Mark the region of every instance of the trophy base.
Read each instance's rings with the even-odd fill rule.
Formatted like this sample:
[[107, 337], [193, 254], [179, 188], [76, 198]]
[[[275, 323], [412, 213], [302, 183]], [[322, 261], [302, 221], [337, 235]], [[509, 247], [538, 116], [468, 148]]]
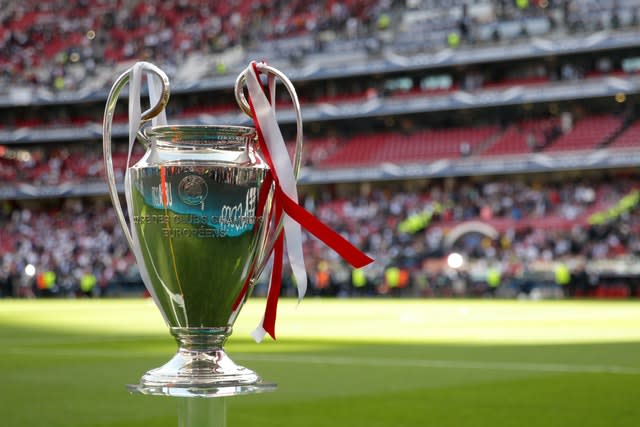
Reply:
[[170, 384], [162, 386], [161, 385], [153, 386], [138, 384], [130, 384], [126, 386], [130, 393], [136, 394], [177, 397], [196, 398], [205, 398], [226, 397], [239, 395], [269, 392], [276, 390], [277, 385], [273, 383], [258, 383], [251, 385], [235, 385], [211, 387], [181, 386]]
[[[171, 360], [161, 367], [151, 370], [142, 376], [139, 384], [127, 385], [129, 392], [150, 395], [156, 395], [182, 397], [220, 397], [267, 392], [276, 390], [277, 384], [264, 382], [260, 376], [250, 369], [237, 365], [229, 358], [221, 347], [214, 347], [195, 345], [192, 339], [194, 335], [194, 329], [176, 329], [175, 334], [180, 346], [177, 352]], [[219, 345], [223, 342], [214, 334], [207, 336], [211, 329], [201, 329], [195, 331], [201, 344], [205, 341], [214, 342]], [[179, 332], [188, 332], [191, 339], [187, 344]]]

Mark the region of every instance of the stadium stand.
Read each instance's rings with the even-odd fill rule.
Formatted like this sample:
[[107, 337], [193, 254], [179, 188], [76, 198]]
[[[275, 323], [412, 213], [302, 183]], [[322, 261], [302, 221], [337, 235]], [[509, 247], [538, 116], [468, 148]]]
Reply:
[[[576, 274], [588, 264], [593, 279], [570, 293], [600, 297], [638, 296], [639, 273], [633, 264], [640, 251], [637, 191], [640, 185], [634, 148], [639, 144], [637, 34], [640, 0], [507, 2], [483, 0], [445, 2], [434, 0], [317, 2], [261, 0], [251, 2], [83, 0], [0, 2], [0, 197], [0, 281], [3, 294], [20, 295], [36, 279], [25, 277], [25, 266], [32, 263], [38, 272], [54, 270], [58, 279], [55, 295], [76, 295], [79, 276], [88, 268], [97, 275], [102, 293], [116, 293], [139, 288], [138, 272], [106, 199], [99, 136], [105, 93], [117, 71], [136, 60], [147, 59], [167, 70], [176, 83], [169, 114], [175, 121], [198, 124], [237, 123], [237, 112], [228, 85], [248, 59], [266, 58], [293, 75], [304, 105], [307, 135], [302, 182], [305, 206], [380, 261], [367, 270], [371, 294], [394, 294], [384, 283], [384, 269], [390, 265], [405, 268], [411, 278], [401, 295], [474, 295], [481, 291], [488, 260], [500, 261], [512, 293], [531, 291], [529, 283], [549, 284], [554, 262], [568, 261]], [[305, 244], [309, 272], [329, 266], [331, 290], [317, 288], [311, 273], [312, 290], [320, 294], [349, 294], [350, 270], [314, 239], [307, 237]], [[468, 271], [452, 271], [441, 262], [448, 250], [461, 250], [472, 262]], [[477, 230], [450, 244], [446, 240], [457, 226], [480, 223], [498, 233], [493, 238]], [[119, 179], [127, 161], [122, 130], [117, 131], [114, 159]], [[126, 111], [118, 110], [114, 122], [122, 128], [127, 122]], [[278, 110], [287, 112], [289, 104], [280, 96]], [[291, 123], [283, 122], [283, 132], [290, 138]]]
[[[593, 213], [608, 211], [627, 194], [639, 190], [634, 180], [618, 179], [608, 184], [596, 179], [595, 184], [578, 181], [558, 183], [517, 183], [501, 180], [478, 183], [464, 179], [454, 183], [437, 182], [419, 192], [375, 191], [365, 197], [336, 198], [324, 193], [314, 197], [308, 194], [306, 202], [323, 221], [343, 233], [378, 259], [401, 259], [400, 264], [415, 273], [431, 258], [442, 256], [445, 231], [468, 221], [482, 221], [499, 231], [501, 238], [490, 241], [474, 236], [464, 242], [469, 253], [482, 257], [506, 259], [522, 268], [530, 262], [554, 259], [563, 256], [585, 257], [598, 261], [640, 250], [640, 241], [637, 237], [640, 218], [636, 213], [626, 218], [620, 217], [606, 226], [613, 230], [604, 241], [600, 239], [601, 225], [593, 223]], [[84, 268], [91, 267], [100, 279], [103, 292], [120, 292], [123, 286], [135, 280], [137, 272], [120, 231], [112, 219], [113, 212], [106, 200], [86, 200], [68, 199], [61, 204], [49, 202], [49, 207], [29, 208], [4, 205], [3, 226], [0, 235], [3, 251], [3, 271], [17, 273], [27, 262], [57, 271], [60, 282], [58, 292], [68, 294], [75, 292], [74, 284]], [[322, 262], [329, 263], [332, 274], [337, 274], [335, 288], [344, 292], [349, 289], [344, 265], [315, 240], [309, 238], [306, 243], [307, 263], [314, 268]], [[433, 212], [429, 222], [418, 230], [399, 232], [401, 221], [425, 212]], [[372, 282], [381, 282], [382, 272], [379, 266], [369, 272]], [[430, 272], [434, 274], [444, 274], [443, 270]]]
[[470, 153], [478, 145], [495, 133], [496, 129], [491, 127], [483, 128], [460, 128], [440, 130], [420, 131], [410, 135], [380, 133], [372, 135], [364, 135], [353, 138], [336, 150], [333, 154], [317, 164], [318, 167], [355, 166], [388, 162], [430, 161], [444, 158], [461, 157], [461, 150], [468, 149]]
[[607, 143], [609, 139], [620, 129], [621, 123], [621, 119], [607, 115], [605, 116], [591, 116], [585, 119], [579, 121], [555, 141], [545, 150], [553, 152], [563, 150], [591, 150], [599, 146]]
[[606, 147], [615, 148], [637, 148], [640, 144], [640, 122], [636, 121], [629, 126], [626, 130], [613, 141]]
[[559, 125], [558, 121], [554, 119], [533, 119], [519, 122], [510, 126], [500, 135], [495, 140], [492, 144], [480, 153], [483, 156], [507, 155], [516, 154], [523, 154], [540, 150], [552, 142], [555, 131]]

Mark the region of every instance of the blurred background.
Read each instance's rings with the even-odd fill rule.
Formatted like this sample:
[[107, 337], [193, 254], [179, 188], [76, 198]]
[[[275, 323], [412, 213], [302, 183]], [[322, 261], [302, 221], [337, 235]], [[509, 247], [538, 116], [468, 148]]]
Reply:
[[[294, 82], [302, 102], [306, 141], [300, 182], [301, 204], [377, 260], [370, 268], [354, 272], [316, 240], [307, 237], [305, 247], [311, 292], [317, 295], [496, 296], [531, 298], [582, 296], [625, 298], [639, 296], [639, 170], [640, 122], [638, 118], [640, 0], [504, 0], [500, 1], [364, 0], [308, 2], [267, 0], [218, 2], [202, 1], [0, 1], [0, 296], [116, 296], [143, 293], [143, 285], [108, 201], [101, 155], [101, 122], [107, 92], [116, 76], [137, 60], [150, 60], [169, 74], [173, 85], [168, 111], [170, 124], [250, 124], [237, 108], [231, 91], [237, 74], [253, 59], [264, 60], [285, 72]], [[120, 105], [114, 120], [115, 160], [119, 180], [126, 164], [127, 105]], [[285, 91], [278, 96], [279, 117], [286, 140], [294, 142], [294, 121]], [[282, 293], [294, 293], [288, 278]]]
[[[226, 350], [233, 358], [279, 384], [277, 393], [229, 399], [229, 425], [386, 426], [635, 426], [639, 417], [640, 357], [640, 0], [383, 0], [313, 1], [0, 0], [0, 298], [0, 424], [10, 426], [119, 427], [176, 425], [174, 401], [129, 395], [123, 386], [168, 359], [176, 347], [146, 293], [108, 197], [102, 157], [102, 117], [108, 92], [116, 77], [138, 60], [153, 62], [170, 75], [172, 90], [167, 112], [169, 124], [251, 125], [234, 102], [235, 77], [253, 60], [265, 60], [291, 78], [301, 98], [305, 140], [299, 187], [301, 204], [376, 260], [371, 266], [355, 271], [311, 235], [303, 236], [310, 297], [298, 307], [294, 298], [281, 299], [277, 341], [256, 346], [248, 337], [264, 311], [264, 299], [250, 298]], [[114, 121], [114, 161], [121, 183], [127, 156], [127, 102], [119, 102]], [[296, 118], [286, 92], [278, 88], [277, 113], [286, 142], [293, 151]], [[285, 272], [282, 295], [296, 295], [289, 272]], [[264, 297], [267, 285], [260, 282], [254, 295]]]

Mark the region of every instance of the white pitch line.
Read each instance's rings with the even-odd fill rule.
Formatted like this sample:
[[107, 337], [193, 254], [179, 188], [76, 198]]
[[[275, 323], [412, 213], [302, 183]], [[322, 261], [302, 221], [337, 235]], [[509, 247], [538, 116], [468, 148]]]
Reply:
[[564, 373], [607, 373], [633, 375], [640, 375], [640, 368], [636, 368], [610, 365], [582, 365], [535, 363], [470, 361], [415, 359], [397, 359], [334, 357], [286, 355], [252, 355], [243, 354], [241, 358], [248, 361], [257, 361], [286, 363], [341, 365], [350, 365], [380, 367], [404, 367], [427, 368], [462, 369], [498, 370]]
[[[640, 368], [611, 365], [581, 365], [546, 363], [498, 362], [421, 359], [365, 358], [320, 356], [306, 356], [290, 354], [273, 355], [248, 353], [231, 353], [230, 356], [237, 361], [308, 364], [383, 367], [395, 367], [445, 369], [463, 369], [559, 373], [598, 373], [632, 375], [640, 375]], [[84, 349], [75, 349], [71, 350], [38, 348], [15, 347], [4, 350], [5, 354], [69, 357], [124, 358], [139, 357], [143, 358], [153, 354], [166, 353], [168, 359], [173, 353], [162, 350], [148, 351], [140, 351]]]

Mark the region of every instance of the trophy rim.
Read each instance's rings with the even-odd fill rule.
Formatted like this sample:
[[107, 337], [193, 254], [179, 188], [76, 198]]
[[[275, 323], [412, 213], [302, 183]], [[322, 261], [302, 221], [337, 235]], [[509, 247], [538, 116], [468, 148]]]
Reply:
[[145, 136], [150, 137], [162, 137], [171, 136], [175, 134], [188, 135], [195, 135], [197, 136], [209, 131], [215, 130], [216, 132], [225, 131], [226, 135], [236, 136], [253, 137], [257, 131], [254, 127], [237, 125], [159, 125], [157, 126], [152, 126], [144, 129]]
[[257, 136], [256, 129], [248, 126], [230, 125], [161, 125], [159, 126], [152, 126], [144, 129], [143, 133], [144, 137], [149, 144], [154, 139], [158, 146], [174, 148], [179, 147], [194, 147], [242, 151], [249, 150], [251, 145], [257, 141]]

